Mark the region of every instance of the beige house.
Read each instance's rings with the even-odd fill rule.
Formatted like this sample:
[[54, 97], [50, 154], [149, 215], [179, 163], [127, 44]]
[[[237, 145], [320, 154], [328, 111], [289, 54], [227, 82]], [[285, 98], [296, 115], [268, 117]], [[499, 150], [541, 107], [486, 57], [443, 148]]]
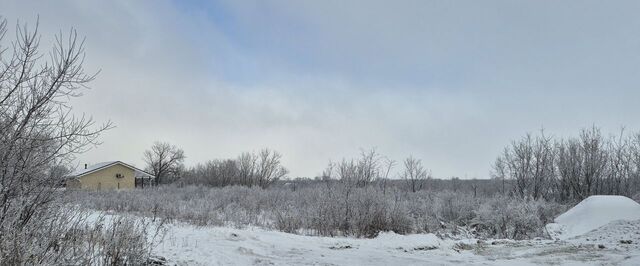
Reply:
[[107, 189], [132, 189], [136, 187], [142, 187], [152, 183], [151, 180], [155, 178], [154, 176], [128, 164], [118, 161], [113, 161], [109, 162], [104, 162], [89, 166], [85, 164], [83, 169], [79, 169], [70, 175], [66, 183], [67, 188], [98, 190]]

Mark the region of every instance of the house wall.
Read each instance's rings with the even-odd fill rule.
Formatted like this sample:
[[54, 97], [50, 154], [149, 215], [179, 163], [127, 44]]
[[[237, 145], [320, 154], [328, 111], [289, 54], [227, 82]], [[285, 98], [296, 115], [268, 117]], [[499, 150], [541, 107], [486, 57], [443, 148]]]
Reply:
[[[85, 189], [99, 190], [106, 189], [131, 189], [135, 188], [135, 173], [133, 169], [117, 164], [105, 168], [83, 176], [79, 177], [80, 188]], [[116, 178], [116, 174], [121, 174], [125, 177], [120, 178]]]

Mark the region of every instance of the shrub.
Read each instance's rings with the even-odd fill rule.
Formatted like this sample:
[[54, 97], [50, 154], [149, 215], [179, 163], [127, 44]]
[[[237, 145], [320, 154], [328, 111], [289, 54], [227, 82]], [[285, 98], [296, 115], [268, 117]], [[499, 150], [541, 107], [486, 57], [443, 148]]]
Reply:
[[218, 188], [187, 186], [183, 187], [165, 186], [150, 189], [125, 191], [75, 192], [76, 200], [90, 208], [134, 213], [154, 218], [178, 220], [198, 225], [253, 226], [274, 229], [285, 232], [327, 236], [346, 235], [360, 237], [375, 237], [379, 232], [392, 231], [400, 234], [417, 233], [438, 233], [442, 235], [451, 236], [468, 233], [467, 228], [473, 228], [479, 237], [527, 238], [541, 236], [543, 226], [564, 209], [563, 205], [540, 200], [536, 201], [503, 197], [474, 197], [461, 192], [444, 191], [432, 192], [423, 190], [411, 194], [399, 188], [388, 188], [385, 192], [373, 186], [357, 187], [346, 187], [336, 183], [305, 186], [294, 190], [284, 187], [267, 188], [233, 186]]
[[[164, 227], [162, 222], [154, 223], [148, 220], [132, 217], [125, 214], [107, 218], [102, 215], [89, 214], [78, 209], [67, 205], [59, 205], [58, 211], [50, 213], [46, 220], [42, 220], [25, 230], [16, 230], [12, 233], [2, 234], [2, 241], [0, 241], [0, 264], [5, 265], [140, 265], [145, 263], [150, 256], [153, 244], [161, 239]], [[23, 235], [27, 230], [33, 237], [27, 237]], [[39, 240], [32, 243], [33, 238]]]
[[493, 237], [517, 239], [523, 239], [540, 236], [543, 236], [543, 229], [544, 225], [552, 221], [555, 216], [565, 210], [566, 208], [560, 204], [547, 202], [540, 200], [517, 199], [498, 196], [492, 198], [484, 204], [481, 205], [477, 212], [477, 216], [473, 221], [473, 225], [481, 235], [488, 237]]

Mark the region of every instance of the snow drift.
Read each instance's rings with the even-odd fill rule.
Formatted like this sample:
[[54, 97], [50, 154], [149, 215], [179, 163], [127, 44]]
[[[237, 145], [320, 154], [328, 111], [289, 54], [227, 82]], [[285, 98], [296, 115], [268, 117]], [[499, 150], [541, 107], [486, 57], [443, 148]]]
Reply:
[[614, 221], [623, 220], [636, 220], [640, 219], [640, 204], [624, 196], [600, 196], [591, 196], [581, 202], [566, 212], [556, 218], [553, 223], [546, 226], [547, 231], [554, 239], [566, 239], [581, 235], [601, 227]]

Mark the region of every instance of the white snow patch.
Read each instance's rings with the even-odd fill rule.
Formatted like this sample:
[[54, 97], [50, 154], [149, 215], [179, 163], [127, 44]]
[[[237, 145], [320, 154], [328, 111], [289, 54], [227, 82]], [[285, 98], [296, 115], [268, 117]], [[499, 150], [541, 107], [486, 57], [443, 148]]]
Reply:
[[373, 244], [376, 243], [380, 245], [381, 248], [392, 248], [408, 250], [431, 250], [439, 248], [442, 246], [443, 242], [442, 240], [433, 234], [423, 234], [401, 235], [397, 234], [393, 232], [382, 232], [376, 237], [374, 241], [369, 241]]
[[581, 202], [555, 219], [555, 223], [549, 224], [545, 227], [552, 237], [558, 239], [567, 239], [582, 235], [591, 231], [597, 229], [614, 221], [625, 220], [635, 220], [640, 219], [640, 204], [624, 196], [591, 196]]
[[183, 224], [177, 224], [171, 228], [164, 242], [155, 250], [155, 254], [168, 258], [172, 264], [183, 265], [447, 265], [461, 263], [467, 265], [477, 265], [486, 263], [484, 259], [476, 256], [470, 251], [457, 251], [453, 249], [454, 241], [445, 241], [432, 234], [399, 235], [392, 232], [384, 232], [372, 239], [361, 239], [345, 237], [321, 237], [296, 235], [256, 228], [239, 229], [224, 227], [199, 227]]
[[608, 247], [612, 247], [616, 246], [621, 247], [631, 247], [640, 251], [640, 220], [635, 220], [631, 221], [625, 220], [617, 220], [599, 228], [582, 235], [573, 238], [567, 241], [578, 243], [602, 244]]
[[[637, 245], [605, 243], [607, 248], [601, 249], [591, 242], [575, 240], [580, 243], [548, 240], [528, 240], [524, 241], [506, 240], [495, 240], [479, 241], [475, 239], [456, 240], [439, 238], [432, 234], [399, 235], [392, 232], [385, 232], [372, 239], [360, 239], [345, 237], [322, 237], [297, 235], [257, 228], [200, 227], [179, 223], [171, 226], [165, 241], [154, 250], [155, 255], [166, 257], [172, 265], [367, 265], [371, 266], [382, 265], [542, 265], [640, 265], [640, 251]], [[617, 231], [621, 232], [627, 230], [627, 226], [618, 226]]]

